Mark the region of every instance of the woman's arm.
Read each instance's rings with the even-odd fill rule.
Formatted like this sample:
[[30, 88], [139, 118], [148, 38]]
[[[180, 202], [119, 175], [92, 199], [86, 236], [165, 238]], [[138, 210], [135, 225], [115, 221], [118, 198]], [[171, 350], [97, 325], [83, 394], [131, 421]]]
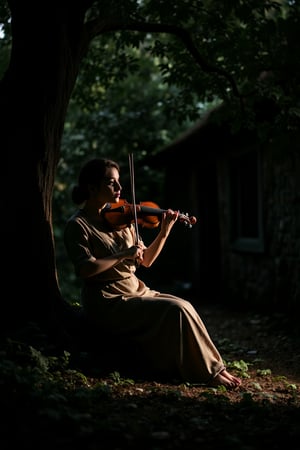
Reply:
[[163, 248], [171, 230], [178, 218], [179, 213], [171, 210], [167, 210], [167, 212], [163, 213], [162, 217], [161, 226], [160, 230], [158, 234], [151, 244], [145, 249], [143, 253], [143, 257], [140, 263], [141, 265], [146, 267], [150, 267], [157, 258]]
[[133, 260], [142, 259], [143, 250], [138, 246], [133, 246], [125, 250], [102, 258], [96, 258], [94, 257], [87, 261], [82, 264], [79, 269], [79, 276], [83, 279], [88, 278], [108, 270], [114, 266], [118, 264], [125, 259], [129, 259]]
[[142, 260], [144, 247], [142, 244], [135, 245], [131, 245], [127, 248], [116, 253], [113, 253], [106, 256], [96, 257], [93, 250], [93, 245], [91, 244], [92, 238], [89, 227], [84, 222], [79, 219], [69, 221], [65, 227], [64, 238], [65, 247], [70, 260], [73, 262], [76, 274], [80, 278], [85, 279], [97, 275], [110, 269], [124, 260], [132, 260], [132, 264], [135, 264], [136, 260]]

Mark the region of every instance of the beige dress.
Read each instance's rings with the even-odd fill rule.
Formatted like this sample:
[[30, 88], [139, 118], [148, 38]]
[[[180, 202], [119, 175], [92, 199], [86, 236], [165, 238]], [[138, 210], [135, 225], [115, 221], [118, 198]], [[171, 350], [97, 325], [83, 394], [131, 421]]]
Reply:
[[[190, 302], [176, 296], [159, 292], [151, 289], [136, 276], [136, 266], [132, 260], [125, 260], [114, 267], [87, 280], [83, 283], [81, 295], [82, 306], [90, 320], [103, 332], [136, 342], [141, 350], [143, 360], [150, 371], [164, 376], [179, 377], [184, 381], [200, 383], [206, 383], [225, 368], [221, 356], [213, 343], [200, 317]], [[113, 254], [133, 245], [135, 241], [135, 228], [131, 225], [119, 231], [112, 231], [103, 224], [88, 221], [83, 211], [79, 210], [66, 223], [64, 239], [67, 252], [74, 265], [75, 271], [78, 276], [80, 266], [87, 261]]]

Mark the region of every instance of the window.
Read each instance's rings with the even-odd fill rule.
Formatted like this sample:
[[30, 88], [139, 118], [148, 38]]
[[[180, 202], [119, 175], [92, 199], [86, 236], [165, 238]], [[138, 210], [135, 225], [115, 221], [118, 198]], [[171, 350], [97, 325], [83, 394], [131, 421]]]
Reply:
[[262, 219], [261, 182], [261, 176], [259, 152], [256, 150], [251, 150], [231, 158], [229, 165], [230, 187], [230, 208], [231, 230], [231, 243], [233, 248], [240, 251], [262, 252], [264, 249]]

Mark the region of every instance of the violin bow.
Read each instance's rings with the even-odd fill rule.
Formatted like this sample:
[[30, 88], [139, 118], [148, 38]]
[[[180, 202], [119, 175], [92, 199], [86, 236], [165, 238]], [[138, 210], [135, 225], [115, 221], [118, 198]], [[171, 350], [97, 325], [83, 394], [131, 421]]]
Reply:
[[138, 244], [139, 237], [139, 233], [137, 215], [136, 207], [135, 188], [135, 184], [134, 169], [133, 152], [129, 153], [129, 167], [130, 173], [131, 189], [132, 199], [133, 211], [134, 223], [136, 235], [136, 244]]

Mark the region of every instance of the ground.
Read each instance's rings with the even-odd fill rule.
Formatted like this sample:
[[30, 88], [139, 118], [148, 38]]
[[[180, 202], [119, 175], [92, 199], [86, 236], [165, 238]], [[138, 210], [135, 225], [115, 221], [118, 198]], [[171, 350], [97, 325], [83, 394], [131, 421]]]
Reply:
[[[147, 381], [113, 372], [103, 376], [83, 369], [59, 371], [45, 378], [36, 377], [32, 368], [24, 374], [24, 369], [14, 368], [14, 382], [7, 362], [2, 372], [9, 375], [1, 386], [2, 414], [1, 449], [7, 450], [19, 445], [25, 450], [56, 449], [70, 450], [75, 447], [87, 450], [121, 450], [208, 449], [253, 450], [266, 448], [300, 450], [300, 370], [299, 333], [297, 326], [280, 314], [272, 315], [232, 311], [216, 306], [201, 306], [197, 308], [230, 371], [242, 377], [242, 386], [234, 391], [200, 385], [165, 383], [154, 380]], [[53, 386], [54, 374], [60, 381]]]
[[[253, 377], [257, 378], [257, 370], [270, 370], [273, 377], [286, 377], [290, 383], [294, 383], [298, 384], [300, 381], [300, 353], [299, 349], [300, 339], [300, 332], [296, 321], [287, 318], [285, 314], [281, 313], [264, 313], [248, 312], [227, 310], [217, 305], [213, 307], [211, 306], [198, 307], [199, 311], [207, 326], [213, 339], [216, 343], [223, 356], [226, 359], [228, 353], [228, 360], [243, 360], [250, 363], [249, 372], [251, 375], [249, 382], [253, 381]], [[260, 377], [260, 383], [264, 384], [268, 382], [264, 377]]]
[[[137, 380], [132, 384], [124, 379], [110, 379], [105, 381], [113, 388], [114, 396], [106, 404], [106, 419], [107, 429], [105, 449], [143, 448], [152, 450], [167, 449], [226, 448], [231, 449], [246, 450], [270, 447], [274, 450], [284, 448], [299, 449], [300, 427], [300, 367], [299, 336], [297, 329], [293, 329], [281, 314], [271, 315], [229, 311], [217, 306], [198, 306], [198, 310], [215, 342], [231, 371], [242, 377], [242, 385], [239, 389], [232, 391], [189, 385], [177, 385], [152, 381], [146, 382]], [[90, 379], [91, 386], [100, 382], [96, 379]]]

